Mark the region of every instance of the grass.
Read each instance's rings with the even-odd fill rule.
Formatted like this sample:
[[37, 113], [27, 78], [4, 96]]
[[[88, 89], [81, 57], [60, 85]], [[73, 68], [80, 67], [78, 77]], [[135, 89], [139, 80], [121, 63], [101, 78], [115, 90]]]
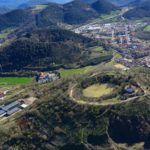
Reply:
[[69, 69], [61, 70], [59, 71], [62, 78], [66, 78], [74, 75], [78, 75], [84, 73], [86, 73], [95, 69], [96, 69], [96, 66], [89, 66], [85, 67], [76, 69]]
[[118, 53], [119, 52], [113, 51], [113, 58], [109, 63], [108, 61], [108, 65], [109, 65], [115, 66], [116, 65], [116, 61], [114, 61], [123, 57]]
[[89, 97], [93, 98], [91, 97], [96, 98], [101, 97], [101, 96], [109, 94], [113, 91], [113, 88], [108, 87], [108, 85], [106, 84], [95, 84], [93, 85], [92, 85], [83, 90], [83, 94], [85, 97]]
[[119, 16], [120, 12], [121, 11], [114, 11], [109, 14], [107, 15], [102, 15], [101, 18], [103, 21], [115, 19]]
[[115, 66], [115, 67], [122, 70], [128, 68], [126, 67], [125, 66], [121, 64], [117, 64], [113, 66]]
[[6, 38], [10, 33], [14, 32], [16, 28], [8, 28], [6, 29], [1, 31], [0, 34], [0, 38]]
[[150, 25], [149, 25], [145, 27], [144, 30], [145, 31], [150, 32]]
[[91, 51], [95, 52], [102, 53], [104, 49], [102, 48], [104, 47], [98, 46], [95, 47], [91, 49], [93, 50]]
[[32, 80], [32, 78], [24, 77], [0, 77], [0, 86], [5, 86], [10, 85], [14, 86], [12, 85], [24, 85], [30, 83]]
[[35, 11], [41, 11], [47, 7], [49, 5], [35, 5], [37, 6], [33, 7], [32, 11], [34, 12]]

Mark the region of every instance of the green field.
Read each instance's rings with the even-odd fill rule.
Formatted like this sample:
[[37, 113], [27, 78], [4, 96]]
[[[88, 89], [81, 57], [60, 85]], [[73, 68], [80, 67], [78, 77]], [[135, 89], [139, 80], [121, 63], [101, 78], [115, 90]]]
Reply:
[[0, 77], [0, 86], [15, 85], [24, 85], [30, 83], [32, 80], [32, 78], [24, 77]]
[[145, 27], [144, 30], [145, 31], [150, 32], [150, 25], [149, 25]]
[[111, 13], [106, 15], [102, 15], [100, 18], [104, 21], [112, 20], [116, 20], [120, 13], [120, 11], [115, 11], [111, 12]]
[[61, 77], [65, 78], [68, 77], [75, 75], [78, 75], [84, 73], [88, 73], [86, 72], [91, 71], [95, 69], [97, 67], [95, 66], [89, 66], [85, 67], [77, 69], [72, 69], [60, 70], [60, 73]]
[[92, 50], [94, 52], [102, 53], [104, 50], [105, 49], [101, 46], [95, 46], [97, 47], [93, 47]]
[[83, 90], [83, 95], [86, 97], [97, 98], [107, 94], [110, 94], [113, 90], [114, 89], [107, 86], [109, 85], [105, 84], [96, 84], [91, 86], [90, 86]]
[[6, 29], [1, 31], [0, 34], [0, 38], [6, 38], [10, 33], [14, 32], [16, 28], [8, 28]]

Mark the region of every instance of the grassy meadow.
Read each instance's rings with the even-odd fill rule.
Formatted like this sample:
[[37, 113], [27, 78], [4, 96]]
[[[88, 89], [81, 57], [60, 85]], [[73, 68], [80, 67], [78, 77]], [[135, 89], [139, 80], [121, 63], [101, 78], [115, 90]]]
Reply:
[[86, 73], [95, 69], [96, 69], [96, 66], [89, 66], [85, 67], [76, 69], [68, 69], [60, 70], [60, 74], [62, 78], [66, 78], [74, 75], [78, 75], [84, 73]]
[[83, 95], [86, 97], [97, 98], [107, 94], [110, 94], [113, 90], [114, 89], [107, 86], [109, 85], [105, 84], [95, 84], [93, 85], [92, 85], [83, 90]]
[[0, 38], [5, 38], [10, 34], [15, 31], [16, 28], [8, 28], [6, 29], [1, 31], [0, 34]]
[[150, 32], [150, 25], [149, 25], [145, 27], [144, 30], [145, 31]]
[[24, 77], [0, 77], [0, 86], [5, 86], [12, 85], [10, 86], [21, 85], [25, 85], [31, 82], [32, 80], [32, 78]]

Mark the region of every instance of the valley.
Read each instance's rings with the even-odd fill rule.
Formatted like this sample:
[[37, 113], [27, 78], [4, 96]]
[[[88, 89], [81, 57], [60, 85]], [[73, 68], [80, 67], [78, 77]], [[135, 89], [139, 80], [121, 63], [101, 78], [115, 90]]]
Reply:
[[3, 150], [102, 150], [150, 150], [150, 62], [150, 17], [148, 13], [150, 9], [149, 0], [129, 0], [125, 1], [121, 0], [76, 0], [62, 4], [54, 3], [49, 3], [49, 1], [23, 1], [13, 5], [13, 10], [0, 14], [0, 138], [0, 149]]

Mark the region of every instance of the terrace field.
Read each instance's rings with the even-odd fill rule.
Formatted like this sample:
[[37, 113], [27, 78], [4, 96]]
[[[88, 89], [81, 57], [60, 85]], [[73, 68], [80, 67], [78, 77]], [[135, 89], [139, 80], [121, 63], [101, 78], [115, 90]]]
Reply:
[[96, 98], [100, 97], [104, 95], [110, 94], [113, 90], [113, 88], [109, 87], [108, 88], [108, 84], [95, 84], [93, 85], [92, 85], [83, 90], [83, 95], [86, 97], [91, 97]]
[[11, 85], [9, 86], [21, 85], [25, 85], [31, 82], [32, 80], [32, 78], [24, 77], [0, 77], [0, 86], [7, 86]]

